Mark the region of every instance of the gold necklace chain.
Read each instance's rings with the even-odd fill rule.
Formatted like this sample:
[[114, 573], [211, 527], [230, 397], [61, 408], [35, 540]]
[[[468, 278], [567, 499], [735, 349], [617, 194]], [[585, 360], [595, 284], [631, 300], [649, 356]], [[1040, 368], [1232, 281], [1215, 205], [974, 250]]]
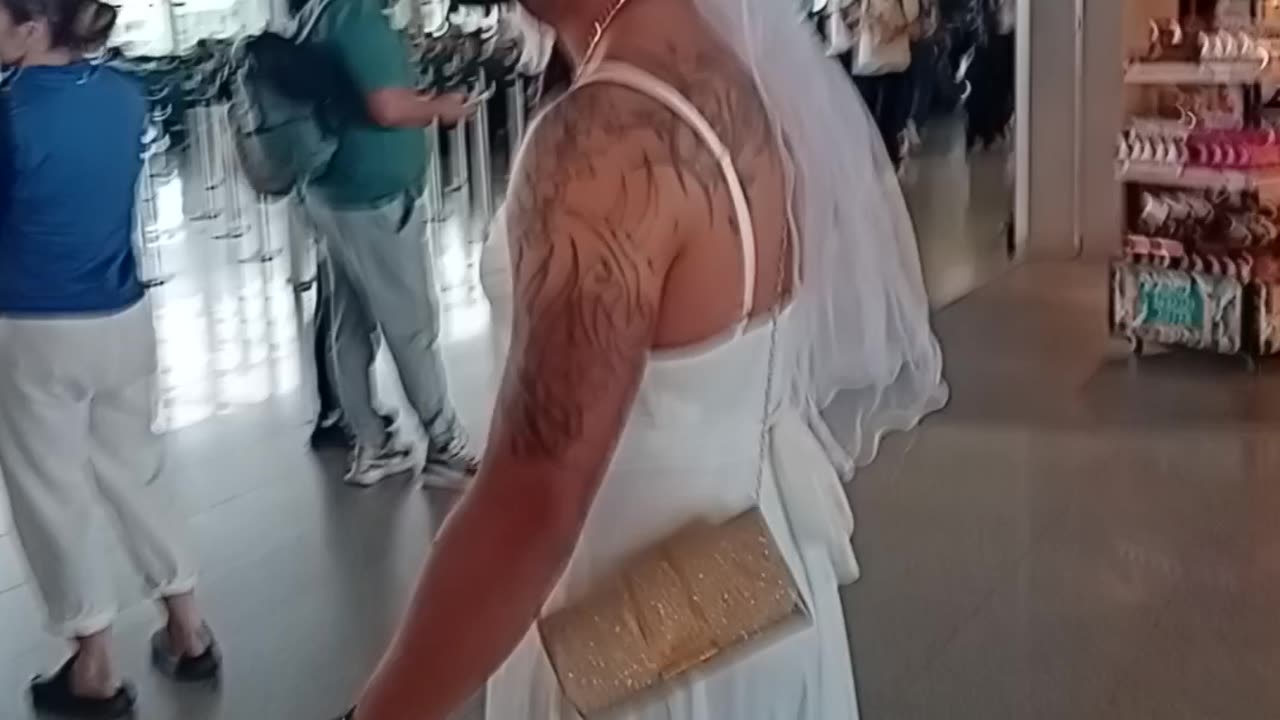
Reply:
[[630, 0], [613, 0], [611, 6], [604, 15], [593, 23], [593, 34], [582, 60], [582, 67], [586, 67], [593, 57], [606, 32], [619, 13], [626, 7]]

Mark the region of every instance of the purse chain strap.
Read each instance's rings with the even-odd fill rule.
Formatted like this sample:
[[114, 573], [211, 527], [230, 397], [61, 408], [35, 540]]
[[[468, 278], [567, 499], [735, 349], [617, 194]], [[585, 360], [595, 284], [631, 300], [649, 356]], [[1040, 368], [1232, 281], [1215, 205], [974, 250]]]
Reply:
[[[784, 306], [791, 301], [787, 296], [787, 268], [793, 241], [792, 236], [797, 230], [792, 220], [790, 207], [793, 184], [791, 178], [786, 178], [788, 217], [783, 235], [784, 239], [779, 249], [775, 295], [770, 312], [770, 339], [766, 381], [764, 394], [755, 496], [756, 505], [761, 505], [767, 463], [771, 445], [770, 439], [772, 406], [777, 360], [780, 319]], [[789, 176], [791, 171], [784, 157], [783, 162], [784, 174]], [[755, 282], [755, 278], [748, 278], [748, 282]], [[781, 147], [779, 152], [786, 152]], [[758, 252], [758, 247], [752, 251]], [[754, 222], [751, 218], [745, 219]]]

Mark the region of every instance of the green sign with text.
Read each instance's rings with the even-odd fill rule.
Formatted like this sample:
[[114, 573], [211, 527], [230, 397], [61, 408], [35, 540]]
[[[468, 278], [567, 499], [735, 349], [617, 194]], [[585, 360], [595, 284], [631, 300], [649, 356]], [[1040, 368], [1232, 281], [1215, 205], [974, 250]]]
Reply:
[[1149, 280], [1140, 284], [1138, 296], [1138, 316], [1142, 325], [1170, 326], [1192, 330], [1201, 330], [1204, 324], [1205, 298], [1195, 284], [1190, 282], [1153, 282]]

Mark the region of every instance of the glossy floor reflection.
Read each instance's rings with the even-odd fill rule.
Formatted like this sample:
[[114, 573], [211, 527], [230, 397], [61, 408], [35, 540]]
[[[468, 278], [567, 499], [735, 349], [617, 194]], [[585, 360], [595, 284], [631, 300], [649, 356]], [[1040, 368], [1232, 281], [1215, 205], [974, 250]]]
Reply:
[[976, 152], [966, 152], [964, 117], [959, 114], [934, 118], [928, 125], [920, 143], [906, 163], [903, 186], [920, 241], [922, 268], [934, 307], [940, 307], [959, 299], [987, 282], [1007, 266], [1008, 256], [1006, 229], [1013, 217], [1013, 190], [1008, 147], [1003, 145]]
[[[1274, 718], [1280, 713], [1280, 627], [1280, 485], [1280, 374], [1266, 366], [1256, 375], [1234, 360], [1174, 353], [1134, 362], [1104, 337], [1104, 269], [1087, 265], [1028, 266], [1005, 273], [999, 224], [1008, 207], [983, 179], [1003, 171], [1002, 159], [970, 164], [944, 139], [928, 144], [908, 187], [931, 291], [939, 305], [986, 284], [937, 315], [954, 393], [952, 405], [912, 435], [895, 437], [852, 487], [863, 579], [845, 593], [865, 720], [1138, 719]], [[171, 238], [164, 258], [173, 279], [156, 290], [157, 324], [164, 342], [170, 469], [205, 569], [202, 594], [229, 661], [222, 691], [173, 688], [147, 670], [145, 642], [155, 619], [122, 560], [119, 573], [124, 611], [116, 632], [121, 663], [142, 691], [141, 720], [330, 720], [367, 674], [396, 620], [430, 537], [455, 498], [396, 481], [362, 492], [340, 485], [343, 458], [306, 450], [312, 401], [307, 393], [310, 293], [290, 289], [308, 263], [261, 250], [288, 247], [281, 233], [216, 239], [217, 228], [182, 223], [186, 235]], [[496, 379], [487, 308], [477, 284], [476, 250], [458, 222], [441, 222], [431, 238], [444, 291], [447, 353], [453, 392], [468, 424], [482, 435]], [[6, 523], [0, 520], [0, 718], [29, 719], [21, 691], [31, 673], [50, 666], [63, 651], [39, 629], [40, 616]]]

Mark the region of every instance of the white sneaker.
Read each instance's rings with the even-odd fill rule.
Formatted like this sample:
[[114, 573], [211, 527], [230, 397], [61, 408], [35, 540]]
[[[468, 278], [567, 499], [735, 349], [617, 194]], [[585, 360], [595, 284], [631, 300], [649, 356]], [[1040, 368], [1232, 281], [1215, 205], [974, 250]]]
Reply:
[[345, 478], [347, 484], [360, 487], [370, 487], [389, 477], [414, 470], [417, 464], [412, 452], [394, 443], [390, 443], [380, 450], [374, 451], [362, 446], [357, 446], [352, 455], [351, 466]]
[[428, 452], [423, 470], [424, 487], [449, 490], [461, 490], [467, 485], [468, 481], [478, 473], [479, 461], [469, 450], [464, 436], [458, 435], [443, 445], [432, 444]]

